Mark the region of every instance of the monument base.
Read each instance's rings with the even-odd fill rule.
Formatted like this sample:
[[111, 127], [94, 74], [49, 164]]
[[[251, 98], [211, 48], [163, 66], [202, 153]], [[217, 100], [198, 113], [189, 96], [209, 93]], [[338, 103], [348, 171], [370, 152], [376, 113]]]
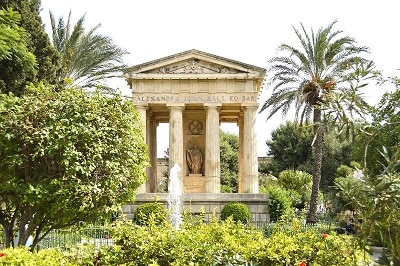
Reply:
[[200, 174], [189, 174], [189, 176], [186, 176], [184, 179], [184, 193], [205, 193], [205, 176], [203, 176]]
[[[219, 218], [222, 209], [227, 203], [236, 201], [246, 204], [249, 208], [251, 212], [251, 223], [262, 223], [269, 222], [269, 210], [268, 206], [269, 202], [269, 197], [267, 194], [253, 193], [187, 193], [182, 196], [183, 211], [195, 215], [204, 214], [207, 221], [208, 221], [214, 216]], [[125, 205], [122, 209], [123, 215], [129, 219], [132, 219], [137, 206], [145, 203], [154, 202], [158, 202], [167, 209], [168, 205], [167, 201], [168, 193], [140, 193], [136, 196], [136, 200], [134, 203]]]

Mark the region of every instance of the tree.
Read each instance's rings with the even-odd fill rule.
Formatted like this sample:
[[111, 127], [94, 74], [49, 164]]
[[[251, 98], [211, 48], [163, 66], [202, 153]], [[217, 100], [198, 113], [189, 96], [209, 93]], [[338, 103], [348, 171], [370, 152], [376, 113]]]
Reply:
[[345, 100], [342, 104], [352, 104], [352, 108], [356, 108], [358, 103], [364, 104], [357, 91], [360, 86], [352, 86], [352, 81], [358, 81], [359, 76], [366, 73], [359, 73], [360, 66], [367, 66], [367, 70], [373, 65], [359, 55], [368, 51], [367, 47], [357, 47], [354, 39], [346, 36], [342, 37], [337, 36], [343, 31], [333, 31], [334, 21], [325, 28], [321, 28], [315, 33], [311, 28], [311, 34], [307, 32], [301, 23], [302, 32], [294, 28], [295, 33], [299, 40], [301, 45], [300, 49], [286, 44], [280, 46], [278, 50], [288, 55], [271, 58], [269, 70], [273, 73], [268, 85], [272, 87], [273, 92], [271, 96], [263, 105], [261, 111], [271, 107], [268, 119], [280, 110], [285, 116], [293, 103], [295, 104], [296, 118], [300, 123], [312, 115], [313, 128], [315, 136], [313, 142], [314, 159], [313, 166], [313, 184], [309, 211], [307, 215], [307, 222], [314, 223], [318, 220], [316, 215], [321, 173], [323, 142], [323, 112], [326, 107], [334, 108], [334, 105], [329, 105], [333, 100], [343, 96]]
[[0, 94], [0, 185], [0, 222], [5, 231], [5, 243], [7, 247], [12, 244], [15, 231], [19, 231], [19, 245], [24, 245], [30, 235], [34, 238], [31, 250], [52, 230], [65, 227], [83, 221], [91, 222], [110, 217], [120, 205], [132, 200], [136, 190], [145, 179], [144, 169], [148, 164], [147, 151], [141, 132], [140, 119], [132, 104], [119, 96], [107, 97], [99, 93], [89, 95], [79, 89], [68, 89], [61, 92], [55, 92], [43, 85], [36, 88], [32, 87], [23, 97]]
[[355, 142], [354, 156], [361, 162], [364, 162], [363, 167], [367, 170], [370, 175], [377, 175], [381, 173], [382, 165], [385, 165], [382, 155], [383, 147], [387, 149], [390, 154], [394, 154], [399, 146], [400, 140], [400, 111], [398, 105], [400, 98], [400, 82], [396, 82], [397, 89], [392, 92], [385, 93], [380, 101], [371, 113], [373, 121], [365, 126], [363, 134], [359, 134], [359, 135]]
[[349, 165], [352, 160], [352, 142], [346, 139], [341, 140], [337, 135], [337, 131], [333, 130], [324, 135], [323, 152], [322, 159], [321, 178], [320, 189], [325, 193], [331, 191], [332, 186], [334, 186], [334, 180], [337, 169], [340, 165]]
[[239, 164], [238, 161], [239, 139], [237, 135], [220, 130], [220, 153], [221, 175], [221, 188], [222, 192], [238, 192], [238, 168]]
[[67, 85], [85, 88], [95, 87], [100, 85], [109, 90], [113, 90], [104, 84], [98, 83], [112, 77], [120, 77], [123, 69], [127, 66], [123, 64], [123, 56], [128, 53], [113, 43], [111, 38], [100, 34], [96, 32], [99, 28], [100, 24], [86, 32], [84, 26], [85, 16], [81, 17], [76, 24], [72, 28], [71, 21], [71, 12], [70, 12], [66, 23], [61, 16], [56, 23], [53, 13], [50, 12], [50, 16], [52, 29], [52, 41], [54, 46], [61, 55], [62, 66], [57, 75], [58, 81]]
[[349, 176], [347, 181], [341, 180], [337, 180], [336, 184], [339, 191], [338, 196], [344, 199], [354, 210], [356, 217], [361, 221], [357, 225], [357, 234], [361, 241], [370, 245], [374, 245], [378, 244], [385, 247], [382, 265], [400, 265], [400, 231], [398, 230], [400, 226], [400, 196], [399, 198], [400, 182], [399, 166], [400, 158], [400, 147], [397, 147], [394, 155], [390, 154], [385, 149], [381, 154], [383, 158], [382, 172], [375, 176], [369, 175], [366, 171], [358, 170], [351, 176]]
[[313, 137], [312, 127], [308, 126], [300, 126], [296, 123], [288, 121], [284, 124], [282, 124], [276, 129], [271, 132], [271, 140], [267, 141], [266, 143], [269, 149], [268, 154], [273, 156], [272, 163], [276, 165], [276, 169], [272, 174], [277, 177], [281, 171], [289, 169], [297, 170], [300, 169], [309, 172], [309, 165], [312, 165], [312, 147], [311, 145]]
[[[21, 17], [20, 25], [27, 32], [26, 39], [28, 50], [35, 55], [37, 66], [37, 71], [35, 76], [28, 78], [24, 84], [16, 84], [16, 87], [7, 87], [5, 93], [12, 92], [17, 95], [22, 95], [24, 91], [26, 83], [33, 82], [35, 83], [40, 81], [55, 85], [56, 83], [56, 73], [59, 67], [59, 54], [51, 44], [41, 19], [39, 10], [40, 8], [40, 0], [2, 0], [0, 3], [0, 8], [11, 8], [22, 16]], [[8, 65], [2, 65], [2, 68], [7, 69], [4, 75], [9, 78], [20, 73], [20, 69], [12, 64]], [[4, 73], [1, 70], [0, 73]]]
[[35, 56], [28, 50], [26, 40], [26, 33], [24, 29], [19, 26], [21, 16], [16, 12], [12, 11], [12, 9], [0, 9], [0, 92], [5, 93], [9, 92], [9, 88], [22, 88], [28, 85], [29, 81], [33, 79], [36, 73], [36, 65]]
[[[267, 168], [269, 168], [274, 176], [278, 176], [283, 170], [297, 170], [306, 172], [312, 174], [313, 168], [312, 163], [313, 159], [312, 144], [314, 136], [312, 127], [307, 124], [302, 126], [296, 123], [288, 122], [280, 126], [271, 133], [271, 140], [267, 141], [269, 149], [268, 154], [273, 156], [273, 157]], [[334, 185], [334, 176], [337, 168], [342, 164], [349, 164], [351, 160], [351, 142], [346, 140], [340, 140], [337, 136], [337, 128], [333, 127], [328, 127], [324, 137], [322, 160], [320, 189], [326, 192]], [[331, 122], [329, 125], [334, 126]]]

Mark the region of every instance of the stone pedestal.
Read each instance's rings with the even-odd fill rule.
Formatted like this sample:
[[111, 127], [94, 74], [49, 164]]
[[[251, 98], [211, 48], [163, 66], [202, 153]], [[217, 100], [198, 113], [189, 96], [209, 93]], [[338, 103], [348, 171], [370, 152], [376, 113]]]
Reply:
[[188, 176], [184, 177], [184, 193], [203, 193], [207, 191], [205, 189], [206, 185], [206, 178], [200, 174], [191, 174]]
[[[265, 226], [265, 222], [269, 222], [270, 217], [268, 208], [269, 198], [267, 194], [251, 193], [184, 193], [182, 197], [182, 210], [188, 214], [197, 215], [204, 214], [206, 220], [208, 221], [213, 217], [219, 218], [222, 208], [228, 203], [234, 201], [240, 202], [245, 204], [249, 207], [251, 214], [251, 222], [260, 227]], [[134, 203], [125, 205], [122, 210], [124, 216], [131, 220], [137, 207], [138, 206], [144, 203], [153, 202], [158, 202], [167, 209], [168, 207], [167, 199], [168, 195], [167, 193], [145, 193], [141, 194], [138, 194]]]

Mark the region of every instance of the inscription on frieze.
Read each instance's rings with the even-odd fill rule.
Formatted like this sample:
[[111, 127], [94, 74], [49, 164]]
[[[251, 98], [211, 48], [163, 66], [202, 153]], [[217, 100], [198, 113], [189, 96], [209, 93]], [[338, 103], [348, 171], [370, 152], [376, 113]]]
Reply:
[[227, 103], [257, 103], [257, 97], [253, 95], [233, 95], [225, 94], [223, 95], [171, 95], [149, 96], [133, 96], [133, 102], [136, 103], [180, 103], [178, 102], [187, 103], [220, 103], [218, 102]]

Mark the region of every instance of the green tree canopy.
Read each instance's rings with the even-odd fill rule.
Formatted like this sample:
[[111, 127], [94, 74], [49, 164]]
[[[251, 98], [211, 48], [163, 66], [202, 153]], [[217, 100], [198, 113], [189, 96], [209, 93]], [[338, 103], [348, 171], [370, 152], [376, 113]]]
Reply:
[[397, 87], [395, 91], [385, 93], [379, 103], [373, 108], [372, 113], [373, 122], [365, 126], [363, 134], [359, 134], [359, 135], [355, 142], [354, 155], [357, 160], [364, 163], [364, 167], [370, 175], [377, 175], [381, 173], [386, 162], [383, 160], [382, 153], [386, 148], [388, 153], [393, 157], [400, 147], [400, 110], [399, 106], [400, 98], [400, 83], [398, 79], [394, 79]]
[[310, 170], [310, 166], [312, 166], [312, 149], [313, 131], [312, 126], [301, 126], [293, 122], [288, 121], [284, 124], [282, 124], [276, 129], [271, 132], [271, 139], [266, 142], [269, 149], [268, 155], [273, 155], [272, 162], [275, 166], [272, 172], [273, 176], [277, 176], [281, 171], [289, 169], [297, 170], [297, 169], [306, 171], [311, 173]]
[[100, 24], [87, 31], [84, 27], [85, 16], [81, 17], [73, 27], [71, 24], [71, 11], [66, 22], [61, 16], [57, 22], [52, 13], [50, 11], [50, 15], [52, 30], [52, 41], [54, 46], [61, 55], [62, 67], [58, 73], [57, 77], [58, 81], [68, 86], [78, 86], [84, 88], [96, 87], [100, 85], [109, 90], [113, 90], [104, 83], [107, 78], [121, 77], [122, 70], [127, 66], [123, 64], [123, 57], [127, 52], [118, 46], [114, 44], [111, 38], [97, 33]]
[[[313, 157], [312, 144], [314, 136], [312, 127], [308, 125], [302, 126], [293, 122], [287, 121], [285, 124], [281, 124], [278, 128], [272, 131], [271, 136], [271, 140], [267, 141], [267, 146], [270, 148], [268, 154], [274, 156], [266, 166], [270, 173], [277, 177], [283, 171], [288, 169], [303, 171], [312, 174], [313, 168]], [[323, 146], [321, 173], [321, 181], [320, 186], [321, 190], [325, 191], [329, 190], [333, 183], [336, 170], [341, 164], [349, 164], [351, 160], [351, 142], [346, 140], [340, 140], [338, 137], [337, 129], [333, 127], [325, 134]], [[331, 126], [335, 126], [331, 122]]]
[[[308, 33], [301, 23], [301, 30], [293, 28], [300, 43], [300, 48], [283, 43], [278, 50], [284, 54], [271, 59], [269, 69], [271, 73], [268, 84], [273, 90], [272, 94], [262, 106], [261, 111], [270, 108], [269, 117], [281, 110], [284, 116], [294, 104], [296, 112], [296, 118], [301, 122], [312, 116], [315, 139], [313, 143], [314, 158], [313, 165], [313, 185], [309, 211], [307, 215], [307, 222], [314, 223], [318, 220], [316, 215], [321, 174], [323, 142], [323, 116], [326, 108], [332, 109], [334, 115], [344, 110], [358, 111], [362, 109], [364, 102], [358, 92], [359, 87], [359, 81], [365, 79], [373, 64], [361, 56], [369, 50], [365, 47], [357, 47], [354, 39], [348, 36], [340, 37], [341, 31], [334, 31], [336, 20], [324, 28], [320, 28], [316, 33], [313, 29]], [[340, 97], [342, 105], [338, 106], [332, 103]], [[334, 117], [343, 119], [343, 116], [335, 115]], [[342, 107], [350, 104], [349, 108]]]
[[12, 9], [0, 9], [0, 92], [5, 93], [9, 92], [11, 88], [23, 88], [33, 79], [36, 73], [36, 65], [35, 56], [28, 50], [26, 40], [26, 31], [21, 27], [19, 25], [21, 17], [17, 12], [12, 11]]
[[221, 175], [221, 188], [222, 192], [238, 192], [238, 169], [239, 165], [238, 160], [239, 142], [239, 138], [237, 135], [220, 130], [220, 153]]
[[102, 218], [107, 218], [122, 204], [132, 200], [138, 187], [145, 181], [144, 169], [148, 161], [146, 147], [141, 132], [140, 119], [132, 104], [118, 96], [107, 97], [99, 93], [89, 95], [79, 89], [73, 88], [57, 93], [43, 86], [32, 88], [21, 98], [10, 95], [0, 94], [0, 191], [0, 222], [5, 230], [7, 247], [12, 243], [15, 230], [19, 230], [19, 245], [25, 244], [29, 236], [33, 236], [33, 247], [51, 230], [74, 224], [80, 221], [97, 221]]
[[[19, 26], [25, 29], [26, 33], [26, 42], [28, 50], [35, 55], [37, 66], [37, 71], [35, 76], [30, 75], [25, 78], [26, 82], [7, 87], [4, 92], [12, 92], [18, 95], [22, 95], [26, 86], [30, 82], [36, 83], [40, 81], [55, 85], [56, 84], [56, 74], [59, 67], [59, 55], [55, 48], [51, 45], [49, 37], [45, 31], [40, 15], [40, 0], [2, 0], [0, 3], [0, 7], [5, 9], [10, 8], [17, 12], [21, 15], [21, 20]], [[11, 78], [16, 75], [20, 75], [21, 70], [18, 66], [14, 66], [14, 62], [8, 62], [11, 64], [1, 64], [2, 70], [0, 71], [0, 75], [4, 75], [6, 79]], [[8, 71], [3, 72], [3, 68]]]

